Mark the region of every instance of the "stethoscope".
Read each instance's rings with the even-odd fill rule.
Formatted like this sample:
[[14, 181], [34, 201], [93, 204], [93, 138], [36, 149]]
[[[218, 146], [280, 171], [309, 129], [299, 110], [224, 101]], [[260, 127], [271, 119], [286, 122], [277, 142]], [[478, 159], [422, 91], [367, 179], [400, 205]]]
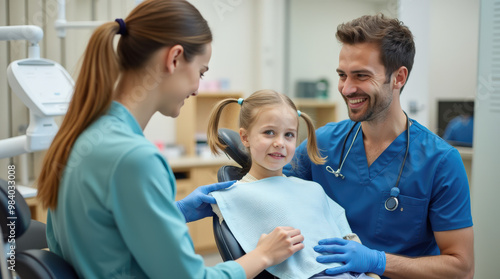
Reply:
[[[404, 157], [399, 173], [395, 186], [391, 188], [390, 196], [385, 202], [385, 208], [389, 211], [393, 211], [397, 209], [399, 204], [398, 196], [400, 192], [398, 186], [407, 157], [409, 149], [410, 139], [410, 121], [405, 111], [403, 111], [406, 117], [407, 127], [407, 142], [406, 149]], [[339, 168], [335, 171], [329, 166], [325, 167], [327, 171], [342, 179], [346, 178], [341, 172], [341, 170], [345, 161], [348, 156], [361, 128], [361, 123], [359, 126], [349, 147], [345, 156], [343, 156], [347, 140], [352, 132], [354, 128], [359, 122], [355, 122], [353, 126], [351, 127], [344, 140], [340, 158], [339, 161]]]

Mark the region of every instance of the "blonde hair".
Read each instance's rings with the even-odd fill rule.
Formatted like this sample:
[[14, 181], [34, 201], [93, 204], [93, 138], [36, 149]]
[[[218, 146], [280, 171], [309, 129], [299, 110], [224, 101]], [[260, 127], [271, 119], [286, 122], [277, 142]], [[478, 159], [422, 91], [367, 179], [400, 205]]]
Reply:
[[[255, 92], [247, 98], [241, 103], [241, 108], [239, 118], [239, 127], [249, 130], [258, 115], [259, 109], [265, 106], [274, 106], [287, 105], [295, 111], [298, 111], [292, 100], [288, 96], [276, 92], [272, 90], [261, 90]], [[220, 140], [218, 136], [218, 126], [222, 111], [227, 105], [234, 103], [238, 104], [238, 100], [234, 98], [230, 98], [220, 101], [213, 110], [210, 117], [209, 121], [207, 134], [209, 146], [213, 154], [219, 154], [222, 149], [223, 151], [226, 147]], [[307, 150], [308, 155], [311, 161], [316, 164], [324, 164], [326, 160], [326, 157], [322, 157], [318, 148], [316, 140], [315, 127], [310, 117], [306, 113], [302, 112], [296, 116], [303, 118], [307, 126], [308, 133]]]
[[80, 72], [75, 85], [74, 94], [65, 117], [57, 134], [44, 159], [42, 168], [38, 181], [38, 196], [44, 207], [56, 208], [60, 180], [72, 148], [79, 135], [91, 124], [106, 112], [109, 108], [113, 99], [113, 91], [118, 78], [122, 71], [136, 71], [142, 69], [155, 51], [167, 46], [181, 45], [184, 50], [183, 55], [188, 62], [192, 60], [194, 56], [204, 53], [206, 44], [212, 42], [212, 34], [206, 21], [195, 7], [185, 0], [149, 0], [141, 3], [124, 19], [126, 31], [121, 33], [116, 53], [113, 46], [113, 41], [120, 28], [119, 22], [108, 22], [97, 28], [92, 35], [86, 48]]

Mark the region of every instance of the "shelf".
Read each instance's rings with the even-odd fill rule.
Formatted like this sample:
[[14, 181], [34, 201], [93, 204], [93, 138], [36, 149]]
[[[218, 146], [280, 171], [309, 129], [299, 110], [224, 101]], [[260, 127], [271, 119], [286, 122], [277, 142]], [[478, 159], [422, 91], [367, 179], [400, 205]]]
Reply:
[[316, 108], [314, 109], [321, 108], [334, 108], [335, 104], [334, 103], [327, 100], [310, 98], [295, 98], [293, 100], [296, 105], [305, 108]]
[[[335, 103], [325, 100], [309, 98], [298, 98], [293, 100], [299, 110], [309, 115], [312, 119], [316, 129], [327, 124], [328, 123], [336, 121], [336, 107]], [[299, 142], [302, 142], [307, 136], [307, 127], [304, 125], [300, 125], [299, 130]]]
[[207, 158], [196, 156], [192, 156], [182, 157], [170, 159], [167, 158], [168, 162], [172, 169], [176, 169], [196, 167], [201, 167], [217, 165], [238, 165], [231, 159], [230, 159], [224, 155], [212, 158]]

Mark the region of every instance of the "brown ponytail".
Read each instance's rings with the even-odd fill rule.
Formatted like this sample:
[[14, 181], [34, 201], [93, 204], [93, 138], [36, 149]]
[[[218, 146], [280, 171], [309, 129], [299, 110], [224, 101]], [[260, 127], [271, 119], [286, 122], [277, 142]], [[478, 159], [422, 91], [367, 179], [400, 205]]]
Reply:
[[44, 207], [55, 208], [57, 203], [57, 194], [61, 176], [73, 145], [80, 134], [94, 121], [100, 116], [104, 114], [111, 104], [113, 87], [119, 72], [119, 65], [113, 47], [113, 39], [118, 29], [117, 23], [110, 22], [98, 27], [91, 37], [87, 47], [78, 78], [76, 82], [74, 94], [65, 117], [43, 161], [43, 166], [38, 181], [38, 196]]
[[212, 41], [212, 35], [207, 23], [196, 8], [186, 1], [166, 0], [148, 0], [139, 4], [124, 21], [126, 30], [120, 38], [116, 53], [113, 46], [113, 41], [120, 28], [119, 22], [112, 22], [106, 23], [97, 28], [92, 35], [86, 48], [80, 72], [76, 82], [73, 96], [66, 115], [57, 134], [44, 159], [42, 168], [38, 181], [38, 196], [44, 207], [56, 208], [60, 180], [68, 160], [72, 147], [79, 136], [87, 127], [101, 116], [108, 110], [113, 99], [113, 90], [121, 71], [132, 71], [141, 69], [154, 52], [162, 47], [180, 45], [184, 48], [183, 56], [189, 63], [195, 55], [202, 54], [205, 50], [205, 45]]

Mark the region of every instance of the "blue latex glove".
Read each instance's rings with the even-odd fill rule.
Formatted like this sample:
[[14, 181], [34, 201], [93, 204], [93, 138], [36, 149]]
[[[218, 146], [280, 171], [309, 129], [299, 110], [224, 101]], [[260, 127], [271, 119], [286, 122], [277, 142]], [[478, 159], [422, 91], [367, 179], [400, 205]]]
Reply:
[[229, 187], [237, 181], [229, 181], [202, 186], [201, 186], [196, 189], [190, 194], [182, 200], [176, 202], [177, 207], [183, 214], [185, 218], [186, 222], [190, 222], [198, 220], [213, 215], [212, 209], [210, 204], [216, 204], [216, 201], [214, 197], [208, 195], [208, 193]]
[[355, 241], [352, 241], [339, 238], [332, 238], [330, 239], [324, 239], [319, 241], [317, 246], [314, 247], [314, 250], [319, 253], [323, 253], [323, 255], [316, 258], [317, 262], [324, 263], [331, 263], [333, 262], [344, 263], [344, 265], [338, 267], [327, 269], [324, 273], [331, 275], [347, 272], [356, 272], [360, 273], [367, 272], [372, 272], [381, 275], [384, 273], [386, 265], [386, 259], [385, 252], [370, 249], [363, 245]]

